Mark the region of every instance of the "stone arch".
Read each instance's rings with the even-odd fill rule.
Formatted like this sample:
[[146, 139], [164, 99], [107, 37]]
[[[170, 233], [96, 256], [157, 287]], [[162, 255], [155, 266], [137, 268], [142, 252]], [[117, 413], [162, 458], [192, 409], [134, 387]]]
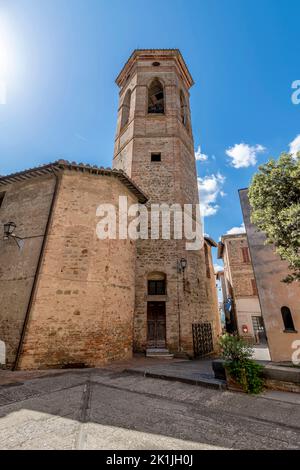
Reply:
[[131, 98], [131, 91], [132, 90], [128, 89], [125, 95], [122, 106], [121, 115], [121, 130], [129, 121], [130, 110]]
[[148, 87], [148, 114], [164, 114], [165, 110], [165, 96], [163, 83], [157, 78], [154, 78], [150, 83]]
[[190, 131], [189, 118], [188, 108], [186, 99], [184, 94], [182, 90], [180, 90], [180, 111], [181, 121], [188, 131]]
[[284, 330], [287, 331], [295, 331], [295, 329], [291, 311], [288, 306], [282, 306], [281, 309], [281, 313], [284, 325]]

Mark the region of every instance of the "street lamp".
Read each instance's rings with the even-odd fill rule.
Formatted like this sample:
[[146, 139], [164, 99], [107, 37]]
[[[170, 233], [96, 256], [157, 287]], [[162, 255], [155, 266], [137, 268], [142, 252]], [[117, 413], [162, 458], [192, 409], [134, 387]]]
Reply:
[[185, 258], [181, 258], [180, 261], [180, 267], [182, 272], [184, 272], [187, 266], [187, 260]]
[[9, 223], [5, 223], [3, 227], [4, 229], [4, 240], [8, 240], [13, 237], [20, 250], [23, 246], [24, 242], [22, 238], [17, 236], [14, 232], [16, 227], [16, 224], [13, 222], [7, 222]]
[[4, 224], [4, 240], [8, 240], [10, 236], [13, 236], [13, 233], [16, 227], [16, 224], [13, 222], [9, 222]]

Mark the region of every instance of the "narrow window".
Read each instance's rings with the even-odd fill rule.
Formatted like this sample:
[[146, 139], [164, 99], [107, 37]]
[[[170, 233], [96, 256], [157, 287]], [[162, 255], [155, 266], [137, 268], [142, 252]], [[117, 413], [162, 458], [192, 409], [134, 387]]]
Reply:
[[165, 295], [165, 280], [148, 280], [148, 295]]
[[207, 278], [211, 278], [210, 270], [209, 259], [209, 255], [207, 246], [205, 243], [204, 248], [205, 256], [206, 272], [206, 276]]
[[122, 107], [121, 118], [121, 129], [127, 124], [129, 120], [130, 110], [131, 92], [131, 90], [128, 90], [126, 93], [123, 103]]
[[164, 114], [164, 91], [163, 86], [159, 80], [158, 79], [154, 79], [151, 84], [148, 91], [148, 113], [151, 114]]
[[294, 323], [293, 320], [291, 312], [289, 308], [285, 306], [284, 305], [281, 309], [281, 312], [284, 325], [284, 331], [295, 331]]
[[161, 160], [161, 153], [151, 153], [151, 162], [160, 162]]
[[248, 247], [243, 247], [241, 248], [242, 252], [243, 262], [245, 263], [249, 263], [250, 261], [249, 251]]
[[258, 294], [257, 286], [256, 283], [255, 279], [251, 279], [251, 282], [253, 295], [257, 296]]
[[1, 207], [5, 196], [5, 192], [1, 192], [0, 195], [0, 209]]

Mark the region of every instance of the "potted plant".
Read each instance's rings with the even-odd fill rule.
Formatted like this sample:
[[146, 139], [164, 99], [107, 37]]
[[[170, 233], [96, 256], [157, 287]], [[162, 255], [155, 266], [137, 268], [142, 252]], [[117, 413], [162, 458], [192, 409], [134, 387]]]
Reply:
[[261, 392], [263, 388], [263, 384], [262, 373], [263, 367], [252, 359], [253, 352], [253, 348], [242, 339], [234, 335], [229, 335], [227, 333], [221, 337], [219, 343], [222, 357], [225, 361], [225, 368], [227, 385], [230, 390], [241, 391], [248, 393], [257, 394]]

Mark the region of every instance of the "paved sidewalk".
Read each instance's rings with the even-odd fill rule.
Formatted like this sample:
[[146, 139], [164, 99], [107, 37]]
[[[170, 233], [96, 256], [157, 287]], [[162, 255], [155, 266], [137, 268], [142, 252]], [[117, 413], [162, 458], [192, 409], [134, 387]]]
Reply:
[[165, 360], [165, 363], [160, 362], [156, 364], [145, 364], [138, 366], [134, 366], [126, 368], [126, 372], [133, 374], [139, 374], [146, 377], [177, 381], [194, 385], [198, 385], [210, 388], [221, 389], [219, 390], [226, 389], [226, 381], [215, 379], [212, 367], [212, 359], [203, 359], [201, 360], [197, 360], [176, 362]]
[[254, 348], [253, 359], [263, 361], [271, 361], [271, 359], [269, 349], [267, 346], [254, 346]]
[[[9, 384], [18, 383], [37, 378], [61, 375], [72, 373], [79, 373], [97, 370], [94, 368], [86, 368], [82, 369], [56, 369], [11, 371], [13, 370], [0, 369], [0, 386]], [[128, 368], [162, 364], [166, 364], [166, 359], [156, 358], [148, 358], [143, 354], [136, 354], [131, 359], [120, 361], [112, 362], [100, 368], [103, 370], [108, 370], [118, 372], [120, 372]], [[173, 364], [183, 362], [191, 362], [183, 359], [174, 359], [170, 362]]]
[[[118, 363], [114, 368], [70, 370], [29, 379], [9, 385], [0, 385], [0, 449], [7, 449], [183, 449], [300, 449], [300, 405], [281, 399], [278, 395], [267, 399], [263, 396], [256, 397], [181, 383], [143, 377], [122, 372]], [[186, 366], [192, 362], [185, 361]]]

